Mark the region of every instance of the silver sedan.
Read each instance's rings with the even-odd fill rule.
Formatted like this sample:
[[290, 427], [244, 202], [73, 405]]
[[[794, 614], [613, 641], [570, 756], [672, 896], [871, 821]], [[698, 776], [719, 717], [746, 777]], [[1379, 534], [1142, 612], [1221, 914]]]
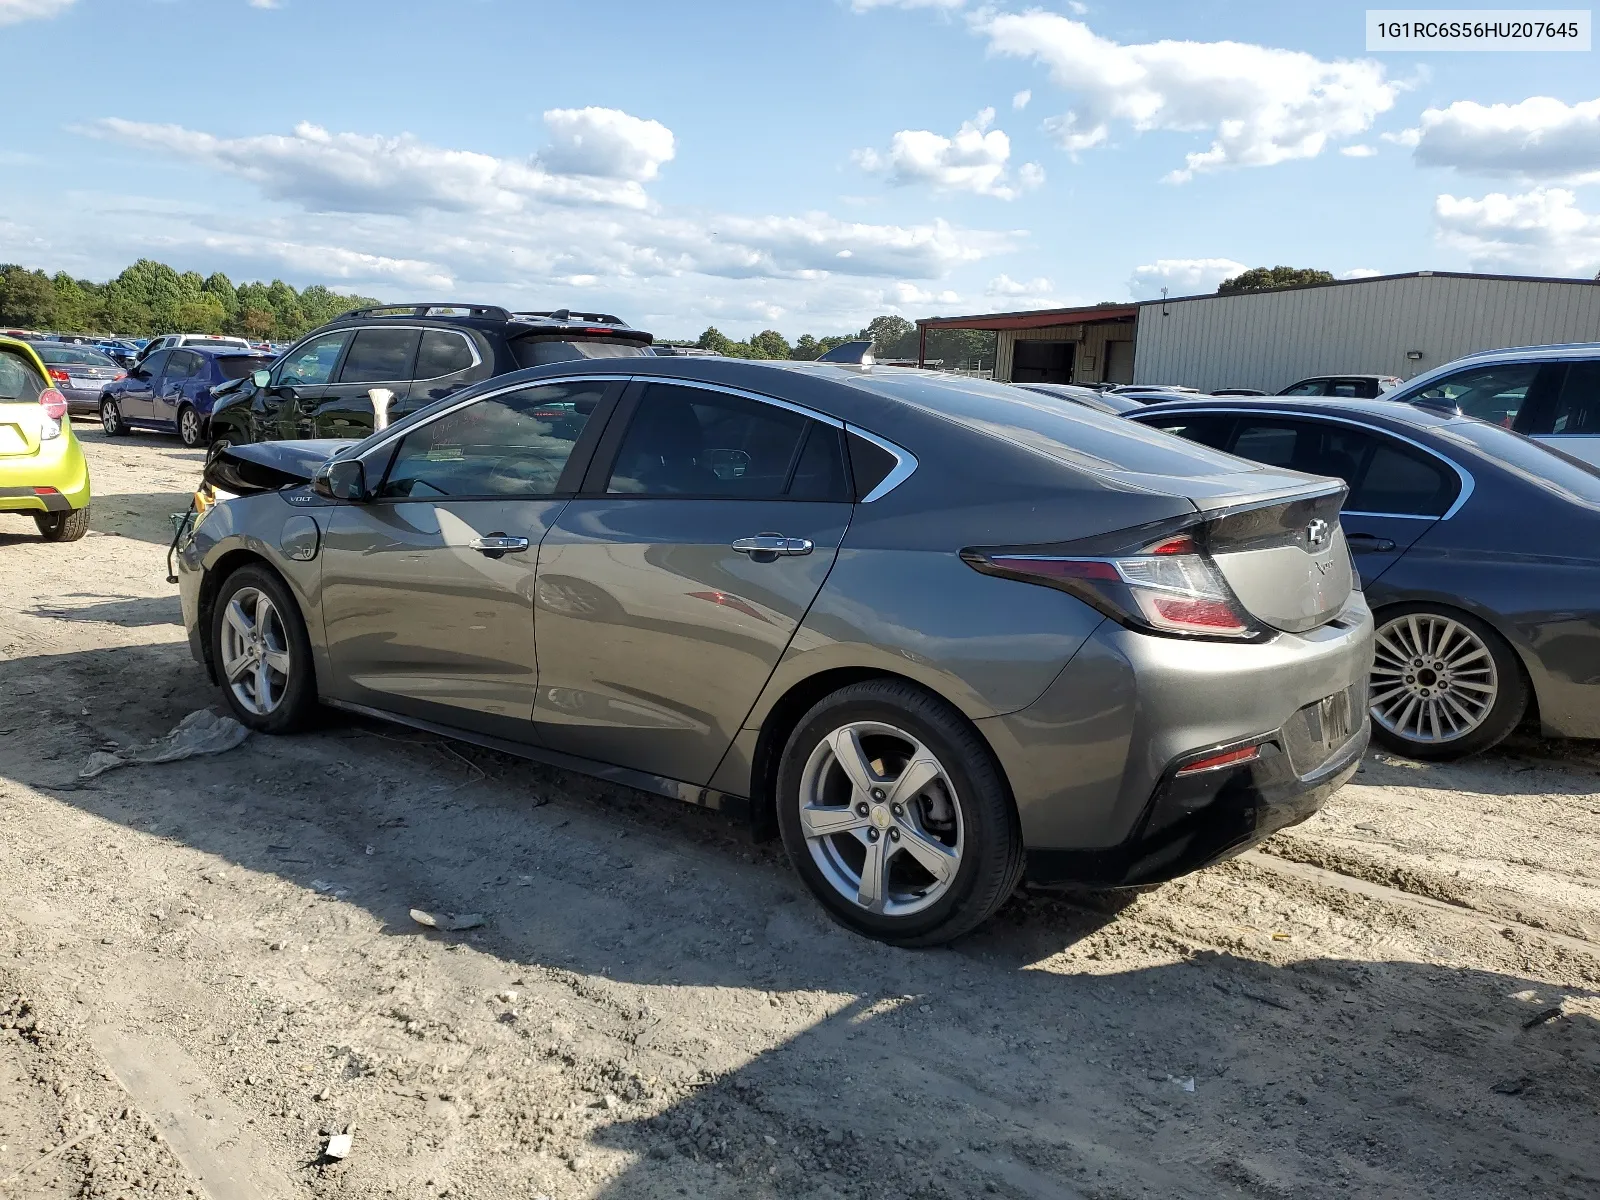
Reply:
[[52, 383], [66, 398], [70, 412], [84, 412], [98, 414], [101, 395], [105, 385], [125, 377], [126, 371], [110, 357], [86, 346], [50, 341], [36, 341], [31, 344], [48, 370]]

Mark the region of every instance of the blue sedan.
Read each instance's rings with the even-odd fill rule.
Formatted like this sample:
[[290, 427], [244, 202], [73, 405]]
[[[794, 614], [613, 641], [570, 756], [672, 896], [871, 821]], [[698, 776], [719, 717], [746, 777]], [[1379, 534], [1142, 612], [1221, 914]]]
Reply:
[[1343, 479], [1350, 490], [1340, 522], [1378, 625], [1370, 701], [1376, 739], [1414, 758], [1449, 759], [1482, 750], [1503, 739], [1526, 716], [1536, 716], [1546, 736], [1600, 738], [1600, 470], [1487, 421], [1387, 400], [1310, 400], [1273, 397], [1258, 401], [1203, 399], [1163, 404], [1131, 413], [1128, 418], [1257, 462]]
[[177, 433], [186, 447], [204, 446], [216, 390], [271, 365], [273, 357], [232, 347], [213, 348], [193, 345], [156, 352], [130, 370], [126, 377], [105, 388], [100, 401], [100, 418], [106, 434], [119, 437], [135, 429]]

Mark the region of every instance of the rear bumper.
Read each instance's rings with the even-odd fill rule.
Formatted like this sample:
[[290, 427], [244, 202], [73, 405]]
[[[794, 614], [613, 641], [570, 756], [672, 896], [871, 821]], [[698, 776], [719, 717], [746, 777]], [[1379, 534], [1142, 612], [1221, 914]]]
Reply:
[[74, 412], [98, 414], [103, 387], [96, 387], [92, 389], [65, 387], [59, 387], [68, 404], [69, 411]]
[[[1105, 881], [1126, 873], [1153, 853], [1146, 843], [1158, 833], [1166, 842], [1187, 837], [1188, 849], [1167, 852], [1174, 862], [1206, 861], [1294, 819], [1297, 804], [1313, 812], [1346, 751], [1357, 758], [1366, 741], [1365, 690], [1372, 657], [1373, 621], [1362, 594], [1356, 592], [1338, 619], [1314, 631], [1255, 644], [1185, 641], [1131, 632], [1106, 621], [1038, 700], [1023, 710], [976, 721], [1001, 763], [1015, 799], [1025, 845], [1041, 870], [1055, 877]], [[1157, 808], [1172, 801], [1175, 766], [1207, 751], [1254, 742], [1270, 745], [1259, 762], [1227, 775], [1231, 790], [1212, 793], [1184, 810], [1199, 824], [1218, 822], [1215, 840], [1175, 833]], [[1354, 736], [1332, 745], [1307, 736], [1318, 702], [1342, 694], [1355, 697], [1349, 715]], [[1293, 797], [1321, 792], [1302, 802]]]
[[1183, 778], [1172, 771], [1156, 791], [1135, 834], [1119, 846], [1098, 850], [1028, 850], [1027, 877], [1038, 884], [1071, 883], [1102, 887], [1130, 886], [1163, 882], [1240, 853], [1279, 830], [1308, 819], [1355, 774], [1370, 739], [1370, 719], [1364, 718], [1360, 730], [1323, 762], [1303, 776], [1295, 772], [1282, 730], [1266, 739], [1256, 762]]
[[[25, 512], [55, 512], [82, 508], [90, 503], [90, 478], [80, 445], [64, 428], [61, 436], [41, 443], [35, 454], [0, 458], [0, 511]], [[54, 493], [38, 494], [40, 488], [54, 489]]]

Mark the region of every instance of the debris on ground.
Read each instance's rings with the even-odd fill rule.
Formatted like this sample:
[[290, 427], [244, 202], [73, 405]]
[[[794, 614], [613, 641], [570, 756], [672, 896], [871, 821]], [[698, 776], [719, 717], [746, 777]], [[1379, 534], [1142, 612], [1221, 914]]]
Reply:
[[459, 932], [478, 928], [487, 924], [486, 919], [482, 914], [436, 915], [423, 910], [412, 908], [409, 913], [412, 920], [424, 926], [448, 932]]
[[113, 752], [94, 751], [78, 774], [81, 779], [93, 778], [108, 771], [130, 765], [148, 765], [180, 761], [199, 755], [219, 754], [236, 748], [248, 738], [250, 731], [231, 716], [218, 716], [207, 708], [190, 713], [164, 737], [144, 747]]

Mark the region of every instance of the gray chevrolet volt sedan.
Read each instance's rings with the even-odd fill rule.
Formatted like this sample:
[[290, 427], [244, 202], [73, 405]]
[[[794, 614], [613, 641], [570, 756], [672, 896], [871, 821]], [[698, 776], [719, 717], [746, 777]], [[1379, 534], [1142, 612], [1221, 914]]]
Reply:
[[320, 704], [401, 722], [746, 817], [758, 836], [779, 833], [800, 877], [833, 916], [863, 934], [901, 945], [934, 945], [978, 926], [1021, 878], [1111, 887], [1162, 881], [1225, 857], [1310, 814], [1353, 773], [1370, 736], [1365, 693], [1373, 631], [1339, 522], [1343, 483], [1261, 465], [1003, 384], [894, 368], [664, 357], [558, 364], [499, 377], [438, 402], [359, 442], [282, 442], [228, 447], [210, 460], [207, 479], [225, 494], [178, 545], [183, 608], [192, 648], [244, 724], [274, 734], [314, 721]]

